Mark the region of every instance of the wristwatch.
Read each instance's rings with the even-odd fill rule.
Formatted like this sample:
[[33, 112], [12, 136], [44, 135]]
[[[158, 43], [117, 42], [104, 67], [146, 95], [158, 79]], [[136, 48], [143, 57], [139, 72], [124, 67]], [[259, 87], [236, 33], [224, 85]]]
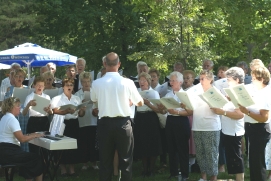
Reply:
[[224, 115], [225, 117], [227, 115], [225, 110]]
[[250, 111], [248, 111], [247, 115], [250, 116]]

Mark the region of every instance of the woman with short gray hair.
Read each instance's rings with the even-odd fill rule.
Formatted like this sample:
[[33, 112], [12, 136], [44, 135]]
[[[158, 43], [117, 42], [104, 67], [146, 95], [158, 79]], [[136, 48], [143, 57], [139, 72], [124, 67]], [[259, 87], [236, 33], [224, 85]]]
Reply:
[[[134, 126], [134, 157], [142, 160], [143, 168], [142, 177], [150, 176], [154, 176], [154, 172], [155, 164], [157, 158], [162, 152], [161, 142], [160, 131], [159, 119], [156, 113], [158, 110], [156, 105], [151, 104], [148, 99], [143, 98], [145, 105], [137, 108], [134, 120], [135, 125]], [[151, 76], [145, 72], [139, 73], [138, 79], [141, 91], [148, 91], [152, 92], [154, 99], [160, 99], [159, 93], [151, 88]]]
[[[222, 109], [218, 108], [211, 108], [217, 115], [221, 115], [222, 131], [222, 136], [224, 139], [225, 151], [228, 174], [236, 174], [236, 181], [244, 181], [244, 170], [242, 154], [241, 146], [242, 138], [245, 132], [244, 127], [244, 115], [239, 108], [235, 108], [232, 102], [228, 102]], [[227, 79], [229, 87], [235, 86], [239, 84], [243, 84], [244, 80], [244, 72], [242, 68], [237, 67], [233, 67], [225, 72]]]

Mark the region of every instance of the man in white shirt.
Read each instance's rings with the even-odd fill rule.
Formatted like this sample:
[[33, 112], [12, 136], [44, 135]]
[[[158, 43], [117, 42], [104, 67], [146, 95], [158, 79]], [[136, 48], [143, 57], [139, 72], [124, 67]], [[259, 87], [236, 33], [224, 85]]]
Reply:
[[76, 81], [78, 85], [77, 86], [79, 91], [82, 87], [80, 80], [79, 82], [79, 77], [80, 73], [84, 72], [85, 70], [86, 63], [85, 59], [81, 58], [79, 58], [78, 60], [77, 58], [76, 65], [76, 70], [77, 72], [76, 77], [77, 81]]
[[138, 107], [144, 105], [144, 101], [138, 92], [132, 80], [123, 77], [119, 75], [118, 70], [121, 64], [118, 55], [113, 52], [106, 55], [106, 59], [103, 63], [107, 73], [101, 78], [94, 81], [92, 87], [91, 98], [93, 102], [97, 102], [99, 111], [98, 130], [99, 151], [100, 161], [100, 172], [99, 181], [110, 181], [112, 176], [113, 170], [112, 164], [115, 150], [117, 150], [119, 155], [119, 167], [121, 170], [121, 177], [120, 181], [130, 181], [132, 178], [133, 145], [134, 144], [133, 135], [130, 118], [131, 112], [129, 100]]
[[[4, 98], [7, 88], [11, 86], [10, 80], [9, 77], [6, 77], [6, 78], [2, 80], [0, 90], [0, 103], [3, 103], [1, 102], [5, 99]], [[19, 70], [17, 69], [21, 68], [20, 64], [16, 63], [14, 63], [11, 65], [10, 72], [14, 70]]]

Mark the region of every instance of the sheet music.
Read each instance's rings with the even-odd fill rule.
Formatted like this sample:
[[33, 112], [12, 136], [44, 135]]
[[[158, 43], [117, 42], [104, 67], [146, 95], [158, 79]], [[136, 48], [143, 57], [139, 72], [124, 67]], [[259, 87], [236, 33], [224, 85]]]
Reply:
[[158, 97], [154, 96], [157, 94], [155, 90], [145, 90], [143, 91], [139, 91], [139, 94], [143, 97], [141, 98], [150, 99], [154, 99]]
[[202, 95], [207, 102], [208, 102], [210, 106], [211, 104], [211, 107], [218, 108], [222, 108], [225, 104], [229, 102], [225, 96], [216, 88], [215, 87], [211, 87], [211, 88], [207, 90], [207, 91], [202, 94]]
[[181, 100], [180, 101], [186, 105], [188, 109], [193, 110], [195, 109], [195, 106], [192, 100], [192, 95], [191, 95], [187, 92], [176, 92], [177, 97]]
[[166, 82], [164, 83], [157, 88], [157, 90], [161, 97], [164, 97], [168, 92], [168, 82]]
[[49, 131], [51, 136], [55, 136], [56, 134], [60, 135], [63, 135], [63, 133], [61, 134], [61, 132], [63, 128], [64, 120], [65, 116], [56, 114], [54, 114], [54, 116], [50, 125], [50, 127]]
[[174, 98], [170, 97], [164, 97], [160, 99], [162, 104], [168, 109], [171, 109], [180, 108], [180, 103], [175, 100]]
[[149, 99], [150, 102], [154, 105], [162, 104], [160, 100], [161, 99]]
[[24, 103], [27, 96], [30, 94], [31, 90], [32, 89], [24, 88], [20, 88], [14, 87], [13, 93], [12, 96], [13, 97], [19, 98], [21, 103]]
[[45, 115], [48, 114], [44, 111], [44, 107], [48, 107], [50, 104], [50, 100], [47, 99], [36, 94], [35, 93], [33, 99], [35, 100], [36, 104], [36, 106], [31, 106], [31, 109]]
[[74, 109], [76, 110], [74, 111], [76, 111], [87, 105], [90, 101], [86, 101], [86, 102], [80, 104], [76, 106], [72, 104], [70, 104], [64, 105], [59, 107], [59, 110], [65, 110], [69, 108]]
[[46, 94], [49, 95], [51, 99], [56, 96], [58, 95], [59, 91], [59, 89], [57, 88], [55, 89], [47, 89], [43, 91], [45, 95]]
[[90, 91], [84, 91], [84, 95], [83, 100], [89, 101], [90, 99], [91, 101], [90, 96]]
[[122, 76], [123, 74], [123, 70], [121, 69], [117, 72]]
[[232, 103], [234, 104], [235, 108], [236, 108], [240, 107], [238, 105], [238, 101], [236, 96], [234, 92], [229, 88], [224, 88], [224, 90], [226, 93], [230, 98]]
[[237, 98], [239, 104], [245, 107], [247, 107], [255, 104], [254, 100], [253, 99], [249, 93], [246, 88], [243, 84], [242, 84], [235, 86], [231, 88], [235, 94]]
[[35, 74], [33, 77], [29, 79], [28, 83], [28, 87], [31, 87], [35, 78]]
[[225, 93], [224, 88], [228, 88], [229, 86], [227, 80], [227, 78], [223, 78], [221, 79], [220, 79], [214, 82], [214, 86], [219, 90], [220, 90], [223, 95], [226, 95], [226, 91]]
[[[94, 78], [94, 70], [92, 71], [90, 71], [92, 81], [90, 82], [93, 82]], [[80, 80], [79, 79], [79, 81], [80, 81]]]

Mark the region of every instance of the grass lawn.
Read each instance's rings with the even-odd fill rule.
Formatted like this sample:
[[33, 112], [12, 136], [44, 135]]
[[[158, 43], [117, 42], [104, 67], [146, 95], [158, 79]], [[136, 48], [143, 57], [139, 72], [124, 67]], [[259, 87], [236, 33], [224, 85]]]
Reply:
[[[79, 164], [76, 166], [76, 170], [79, 175], [79, 177], [68, 177], [64, 178], [60, 177], [60, 172], [58, 169], [58, 180], [68, 181], [72, 181], [76, 180], [81, 181], [99, 181], [98, 176], [98, 170], [94, 170], [89, 168], [88, 170], [81, 170], [83, 164]], [[166, 181], [169, 175], [169, 168], [165, 169], [163, 173], [158, 173], [153, 177], [149, 177], [145, 178], [141, 177], [142, 166], [140, 161], [137, 161], [133, 163], [133, 181]], [[218, 178], [218, 179], [225, 180], [235, 179], [235, 177], [234, 176], [230, 176], [226, 173], [219, 173]], [[196, 173], [190, 173], [189, 179], [187, 180], [192, 181], [198, 181], [200, 177], [200, 174]], [[24, 180], [21, 176], [20, 178], [16, 172], [15, 175], [14, 181], [24, 181]], [[245, 181], [249, 181], [249, 169], [246, 169], [245, 176]], [[117, 181], [118, 179], [117, 177], [113, 177], [112, 181]], [[0, 181], [4, 181], [5, 179], [6, 178], [2, 177], [1, 176]], [[156, 168], [159, 168], [158, 164]], [[49, 181], [49, 179], [45, 179], [47, 180]]]

